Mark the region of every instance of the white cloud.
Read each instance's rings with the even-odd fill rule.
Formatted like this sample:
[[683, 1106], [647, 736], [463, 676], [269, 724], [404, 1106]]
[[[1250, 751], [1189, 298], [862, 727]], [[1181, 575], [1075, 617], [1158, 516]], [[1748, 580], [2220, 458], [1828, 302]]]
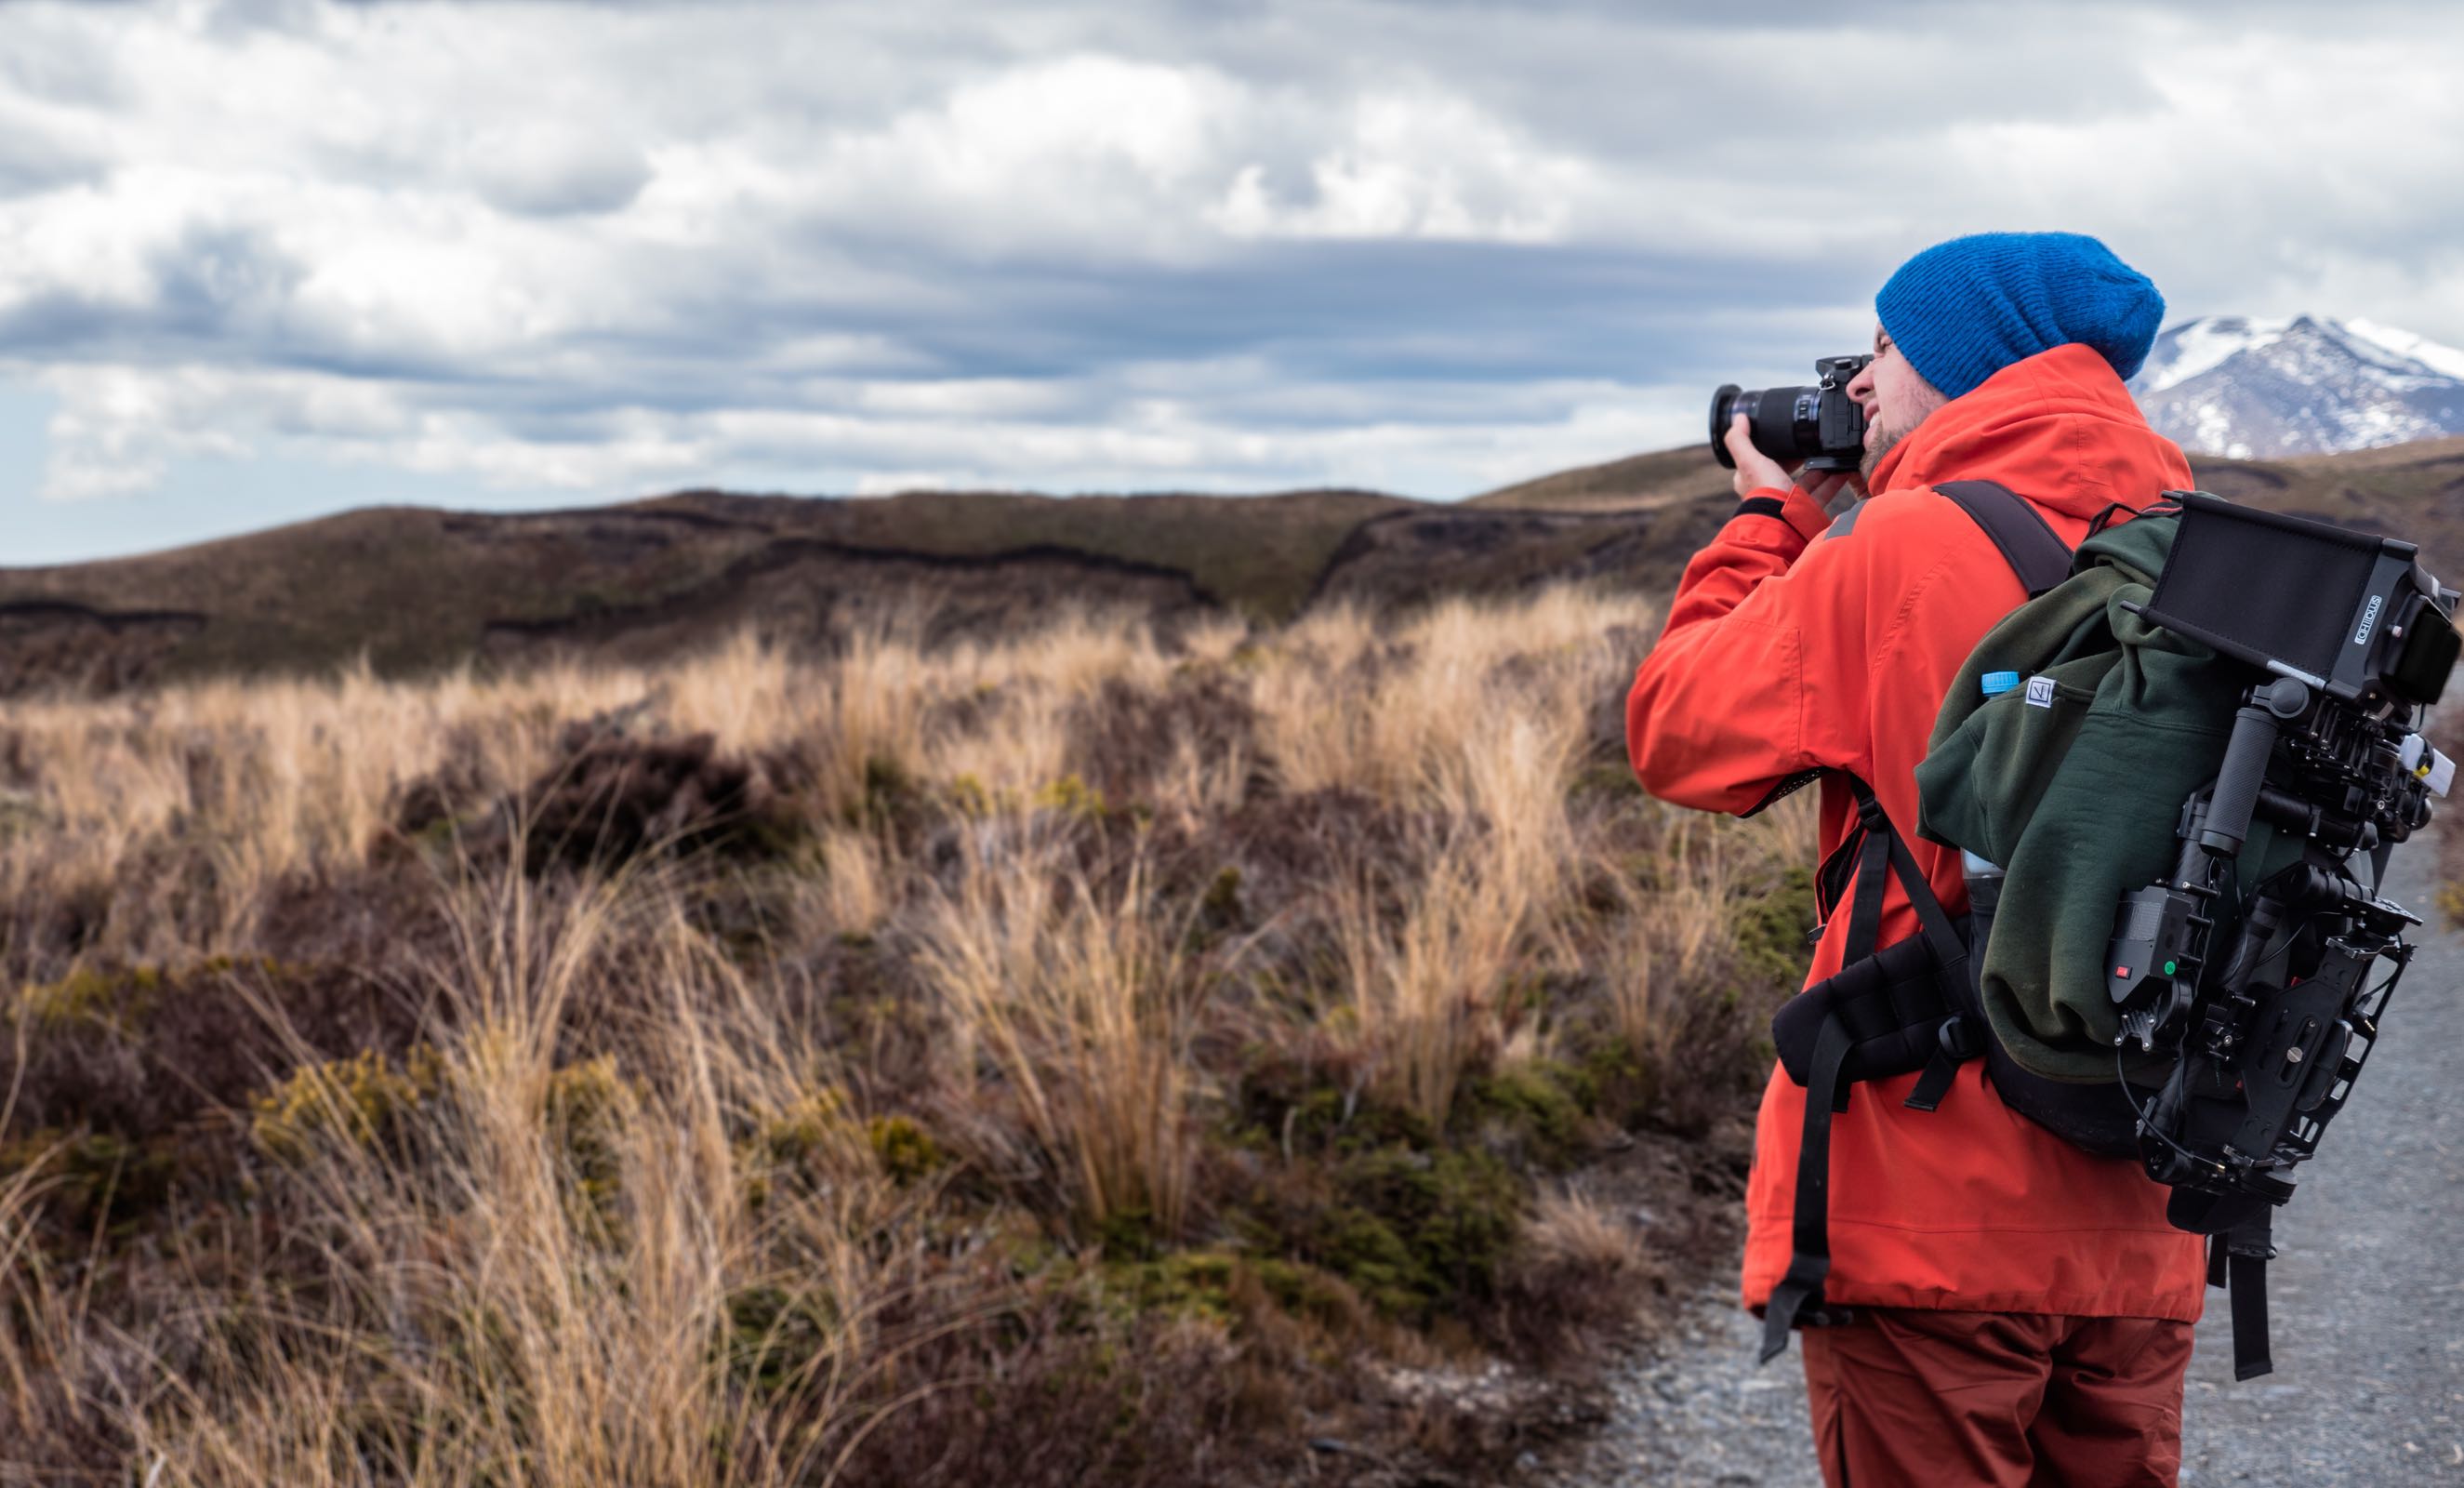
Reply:
[[44, 381], [59, 402], [48, 428], [54, 454], [41, 494], [50, 500], [77, 500], [147, 490], [162, 478], [173, 459], [187, 456], [245, 457], [252, 448], [228, 421], [228, 379], [209, 371], [173, 371], [102, 366], [56, 368]]
[[599, 213], [619, 211], [631, 202], [649, 179], [650, 167], [642, 153], [582, 120], [519, 122], [481, 131], [471, 141], [467, 172], [484, 200], [500, 210], [518, 214]]
[[1578, 3], [1495, 9], [1333, 0], [1316, 4], [839, 8], [755, 5], [165, 3], [90, 7], [35, 1], [0, 7], [0, 369], [55, 396], [45, 495], [109, 505], [187, 461], [307, 459], [429, 472], [490, 489], [616, 496], [702, 480], [872, 490], [912, 481], [1098, 487], [1373, 483], [1441, 496], [1693, 435], [1709, 382], [1785, 375], [1860, 323], [1873, 284], [1903, 255], [1947, 233], [2004, 225], [2096, 231], [2158, 278], [2179, 312], [2325, 310], [2464, 343], [2464, 97], [2447, 85], [2464, 17], [2445, 8], [2250, 6], [2225, 34], [2196, 7], [1802, 8], [1670, 16]]
[[1615, 189], [1608, 172], [1587, 161], [1539, 148], [1513, 128], [1459, 99], [1428, 95], [1382, 94], [1360, 99], [1308, 167], [1309, 189], [1297, 201], [1279, 200], [1267, 166], [1252, 163], [1241, 167], [1228, 192], [1205, 216], [1214, 226], [1238, 237], [1434, 238], [1544, 243], [1561, 236], [1583, 205]]

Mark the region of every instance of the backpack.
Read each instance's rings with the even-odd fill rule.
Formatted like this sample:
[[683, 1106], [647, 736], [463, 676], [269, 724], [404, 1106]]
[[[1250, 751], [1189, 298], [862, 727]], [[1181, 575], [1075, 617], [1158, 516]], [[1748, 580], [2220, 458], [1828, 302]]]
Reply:
[[[2116, 1068], [2113, 1005], [2100, 974], [2119, 896], [2160, 876], [2179, 846], [2172, 831], [2185, 795], [2216, 772], [2231, 727], [2234, 677], [2208, 649], [2140, 623], [2118, 601], [2145, 595], [2170, 548], [2178, 510], [2154, 507], [2112, 528], [2107, 508], [2075, 555], [2027, 501], [1993, 481], [1959, 481], [1937, 486], [1991, 538], [2030, 596], [1978, 642], [1952, 687], [1918, 771], [1923, 836], [2004, 865], [2003, 901], [2018, 912], [1948, 914], [1867, 783], [1844, 775], [1859, 819], [1815, 877], [1824, 920], [1845, 899], [1851, 919], [1841, 969], [1782, 1006], [1771, 1024], [1780, 1062], [1807, 1093], [1793, 1209], [1792, 1262], [1768, 1302], [1760, 1358], [1784, 1352], [1791, 1328], [1847, 1322], [1850, 1312], [1827, 1303], [1829, 1127], [1859, 1083], [1922, 1071], [1905, 1106], [1934, 1112], [1965, 1061], [1980, 1059], [2004, 1104], [2083, 1149], [2104, 1157], [2139, 1159], [2138, 1118], [2173, 1061], [2144, 1059]], [[2266, 1372], [2262, 1264], [2269, 1252], [2263, 1212], [2213, 1248], [2210, 1281], [2233, 1280], [2237, 1372]], [[1919, 918], [1919, 933], [1887, 946], [1876, 945], [1886, 876], [1897, 877]], [[1987, 700], [1980, 678], [1991, 671], [2017, 671], [2030, 684]], [[2254, 836], [2255, 861], [2275, 861], [2289, 846]], [[1785, 781], [1757, 810], [1820, 772]]]

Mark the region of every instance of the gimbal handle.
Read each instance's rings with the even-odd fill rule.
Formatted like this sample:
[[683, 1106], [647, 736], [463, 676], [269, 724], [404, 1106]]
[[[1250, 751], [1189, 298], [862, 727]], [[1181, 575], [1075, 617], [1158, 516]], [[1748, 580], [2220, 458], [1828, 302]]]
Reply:
[[2238, 710], [2198, 840], [2200, 848], [2215, 857], [2235, 857], [2244, 846], [2282, 721], [2298, 718], [2309, 707], [2310, 691], [2304, 683], [2288, 677], [2252, 690], [2250, 701]]

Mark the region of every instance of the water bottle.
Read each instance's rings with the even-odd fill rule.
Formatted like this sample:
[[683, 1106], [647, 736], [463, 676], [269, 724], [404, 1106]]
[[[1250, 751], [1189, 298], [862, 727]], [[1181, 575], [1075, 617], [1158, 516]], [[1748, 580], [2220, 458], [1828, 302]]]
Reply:
[[[1964, 875], [1968, 889], [1971, 920], [1970, 944], [1981, 948], [1986, 943], [2005, 876], [2005, 868], [1991, 862], [1971, 851], [1962, 850]], [[1999, 671], [1986, 674], [1982, 679], [1982, 691], [1988, 699], [2017, 689], [2020, 679], [2016, 671]]]

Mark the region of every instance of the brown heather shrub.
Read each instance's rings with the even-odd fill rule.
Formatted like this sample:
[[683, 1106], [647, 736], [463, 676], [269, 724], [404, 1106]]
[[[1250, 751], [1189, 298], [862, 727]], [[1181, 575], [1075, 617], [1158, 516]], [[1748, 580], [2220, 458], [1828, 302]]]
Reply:
[[[1621, 772], [1616, 704], [1653, 618], [1638, 602], [1566, 589], [1393, 618], [1330, 609], [1278, 633], [1071, 613], [1001, 641], [930, 645], [891, 616], [829, 657], [799, 659], [746, 637], [689, 666], [228, 683], [12, 707], [0, 758], [0, 1480], [224, 1484], [1123, 1484], [1494, 1480], [1526, 1444], [1534, 1382], [1491, 1410], [1440, 1409], [1424, 1382], [1498, 1356], [1530, 1381], [1581, 1370], [1719, 1236], [1698, 1195], [1731, 1192], [1741, 1159], [1728, 1136], [1769, 1063], [1762, 1020], [1790, 981], [1810, 808], [1746, 824], [1695, 822], [1644, 800]], [[1668, 1215], [1646, 1255], [1622, 1217], [1642, 1203]]]
[[836, 1431], [844, 1464], [834, 1481], [847, 1488], [901, 1488], [917, 1483], [1017, 1485], [1021, 1488], [1069, 1488], [1091, 1482], [1147, 1488], [1221, 1480], [1229, 1468], [1256, 1482], [1276, 1466], [1298, 1467], [1294, 1443], [1258, 1443], [1255, 1428], [1278, 1423], [1244, 1417], [1245, 1361], [1219, 1328], [1169, 1317], [1089, 1320], [1106, 1300], [1087, 1288], [1035, 1283], [1023, 1293], [986, 1277], [987, 1312], [955, 1326], [940, 1321], [899, 1354], [898, 1377], [913, 1386], [891, 1415], [852, 1410]]
[[1553, 1185], [1541, 1193], [1515, 1255], [1501, 1278], [1497, 1299], [1483, 1321], [1485, 1333], [1508, 1356], [1562, 1368], [1582, 1362], [1589, 1351], [1620, 1339], [1619, 1326], [1652, 1310], [1668, 1292], [1665, 1264], [1646, 1253], [1636, 1230], [1578, 1188]]
[[592, 729], [568, 735], [566, 751], [516, 797], [498, 807], [471, 847], [481, 857], [519, 836], [527, 871], [538, 875], [553, 863], [578, 869], [614, 866], [645, 853], [719, 849], [742, 853], [776, 852], [798, 831], [798, 824], [782, 801], [780, 775], [793, 773], [777, 761], [741, 759], [720, 754], [715, 734], [702, 733], [675, 739], [634, 740]]
[[251, 1096], [302, 1064], [366, 1056], [399, 1061], [442, 1013], [422, 1008], [406, 989], [385, 986], [351, 968], [217, 958], [177, 969], [77, 970], [55, 983], [28, 985], [17, 993], [0, 1047], [0, 1088], [13, 1093], [12, 1119], [34, 1129], [82, 1127], [141, 1144], [219, 1113], [247, 1110]]
[[438, 830], [449, 830], [459, 820], [477, 817], [509, 785], [494, 775], [494, 766], [479, 731], [467, 722], [448, 726], [440, 743], [440, 757], [433, 768], [409, 780], [390, 784], [383, 805], [387, 831], [369, 846], [372, 853], [382, 853], [398, 842]]
[[1203, 810], [1211, 774], [1245, 773], [1257, 755], [1258, 714], [1241, 678], [1220, 666], [1191, 664], [1177, 670], [1167, 687], [1152, 691], [1118, 677], [1107, 679], [1096, 693], [1080, 700], [1068, 716], [1067, 756], [1076, 772], [1110, 801], [1137, 801]]

